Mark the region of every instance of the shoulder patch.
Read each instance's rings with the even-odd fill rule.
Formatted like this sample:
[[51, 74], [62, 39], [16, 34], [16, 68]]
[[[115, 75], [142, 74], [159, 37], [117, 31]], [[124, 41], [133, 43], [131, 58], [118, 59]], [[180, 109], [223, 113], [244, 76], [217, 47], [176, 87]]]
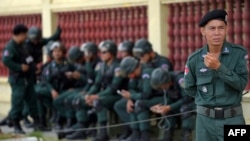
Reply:
[[162, 63], [161, 68], [168, 70], [169, 70], [169, 65], [167, 64], [163, 64]]
[[120, 67], [116, 67], [114, 71], [116, 71], [114, 72], [120, 71]]
[[115, 70], [115, 75], [116, 77], [121, 76], [120, 68], [119, 67], [115, 68], [114, 72]]
[[100, 70], [101, 66], [101, 63], [98, 63], [95, 67], [95, 71], [96, 71]]
[[144, 79], [149, 79], [150, 77], [150, 75], [148, 74], [143, 74], [142, 77]]
[[178, 83], [182, 89], [183, 88], [185, 87], [184, 78], [180, 78], [178, 81]]
[[7, 50], [4, 51], [4, 56], [9, 56], [9, 51]]
[[47, 69], [45, 75], [49, 75], [50, 74], [49, 69]]
[[189, 71], [189, 69], [187, 65], [185, 65], [184, 75], [187, 75]]
[[247, 61], [248, 59], [248, 55], [245, 55], [244, 57]]

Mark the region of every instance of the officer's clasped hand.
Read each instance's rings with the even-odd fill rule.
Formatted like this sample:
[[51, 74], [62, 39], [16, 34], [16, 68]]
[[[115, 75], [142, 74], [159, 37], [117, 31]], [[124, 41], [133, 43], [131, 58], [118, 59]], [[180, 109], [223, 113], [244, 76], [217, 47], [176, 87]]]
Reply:
[[29, 66], [25, 64], [22, 64], [21, 67], [23, 72], [25, 72], [29, 70]]
[[219, 58], [214, 55], [210, 53], [206, 53], [208, 54], [204, 56], [204, 63], [207, 67], [211, 69], [216, 70], [220, 67], [221, 63], [220, 64]]

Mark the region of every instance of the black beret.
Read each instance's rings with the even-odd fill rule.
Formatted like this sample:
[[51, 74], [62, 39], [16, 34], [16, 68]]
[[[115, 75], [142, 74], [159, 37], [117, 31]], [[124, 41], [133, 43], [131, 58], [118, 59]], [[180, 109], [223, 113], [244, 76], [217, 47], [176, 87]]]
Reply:
[[214, 10], [209, 12], [200, 20], [199, 25], [199, 27], [202, 27], [206, 25], [210, 20], [217, 19], [224, 21], [226, 24], [227, 22], [227, 12], [224, 10]]

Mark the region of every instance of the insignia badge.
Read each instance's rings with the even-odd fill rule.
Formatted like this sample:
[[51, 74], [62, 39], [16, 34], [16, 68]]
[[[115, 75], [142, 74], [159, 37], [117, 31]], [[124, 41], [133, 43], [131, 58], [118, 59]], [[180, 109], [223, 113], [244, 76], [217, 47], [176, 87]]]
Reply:
[[207, 93], [207, 91], [208, 91], [206, 86], [203, 86], [202, 88], [202, 92]]
[[207, 55], [205, 54], [203, 54], [202, 57], [203, 58]]
[[34, 57], [30, 56], [26, 58], [26, 63], [28, 64], [32, 62], [33, 62], [33, 58]]
[[114, 72], [115, 70], [115, 75], [116, 77], [121, 76], [121, 72], [119, 67], [115, 68]]
[[95, 67], [95, 71], [98, 71], [100, 69], [100, 65], [102, 64], [98, 63]]
[[184, 75], [187, 75], [189, 71], [188, 67], [186, 66], [188, 65], [185, 66]]
[[178, 81], [178, 82], [182, 89], [183, 88], [185, 87], [184, 78], [180, 78]]
[[207, 70], [207, 68], [202, 68], [198, 71], [202, 72], [206, 72]]
[[49, 75], [49, 70], [46, 70], [46, 75]]
[[248, 55], [246, 55], [243, 57], [247, 60], [248, 59]]
[[4, 52], [4, 56], [9, 56], [9, 54], [8, 50], [5, 50]]
[[87, 80], [88, 83], [92, 84], [93, 82], [93, 80], [89, 78]]
[[227, 53], [229, 52], [228, 48], [226, 47], [225, 46], [224, 52]]
[[149, 79], [150, 78], [149, 74], [143, 74], [142, 78], [145, 79]]
[[161, 68], [168, 70], [169, 66], [167, 64], [163, 64], [162, 63]]

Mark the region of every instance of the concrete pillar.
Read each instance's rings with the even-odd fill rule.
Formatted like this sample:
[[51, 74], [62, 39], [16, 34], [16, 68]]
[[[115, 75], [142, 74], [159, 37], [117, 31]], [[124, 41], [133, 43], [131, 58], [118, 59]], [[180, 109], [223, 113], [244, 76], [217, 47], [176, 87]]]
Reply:
[[165, 5], [161, 4], [161, 1], [159, 0], [148, 0], [148, 30], [149, 40], [153, 45], [154, 50], [159, 53], [165, 56], [168, 56], [167, 41], [167, 8]]
[[[43, 37], [50, 37], [54, 32], [56, 28], [57, 24], [56, 25], [57, 21], [57, 17], [55, 13], [53, 13], [50, 4], [51, 6], [51, 0], [43, 0], [42, 13], [42, 29]], [[46, 56], [44, 51], [43, 61], [46, 62]]]

